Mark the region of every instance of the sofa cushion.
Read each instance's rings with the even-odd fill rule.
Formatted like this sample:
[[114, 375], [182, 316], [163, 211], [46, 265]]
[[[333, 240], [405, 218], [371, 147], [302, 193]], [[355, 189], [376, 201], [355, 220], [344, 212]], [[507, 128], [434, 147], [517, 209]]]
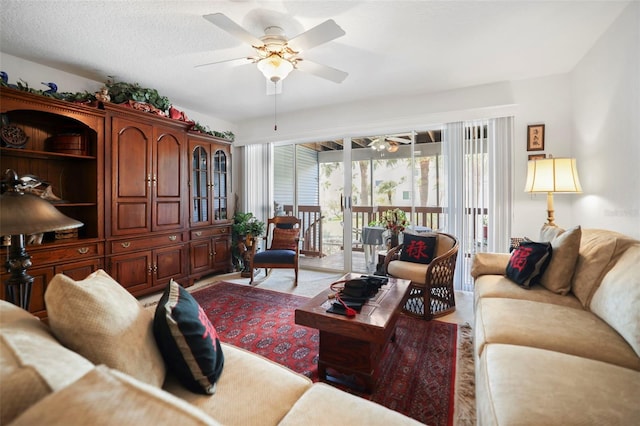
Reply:
[[540, 278], [540, 284], [550, 290], [556, 293], [566, 295], [571, 290], [571, 279], [574, 273], [579, 251], [582, 232], [580, 226], [575, 227], [561, 233], [550, 240], [552, 248], [552, 254], [551, 259], [545, 271]]
[[563, 295], [556, 294], [541, 286], [534, 286], [529, 289], [525, 289], [518, 286], [514, 285], [512, 281], [505, 277], [500, 275], [482, 275], [474, 281], [474, 292], [475, 304], [477, 305], [478, 301], [484, 298], [505, 298], [512, 299], [529, 300], [560, 305], [583, 310], [584, 308], [579, 300], [571, 294]]
[[512, 254], [506, 269], [506, 276], [514, 282], [524, 288], [528, 288], [537, 283], [540, 277], [544, 272], [550, 260], [552, 254], [551, 252], [552, 248], [550, 243], [541, 243], [529, 241], [524, 241], [519, 246]]
[[626, 341], [606, 323], [591, 312], [552, 304], [522, 300], [486, 298], [479, 301], [476, 310], [476, 321], [474, 346], [479, 356], [487, 345], [498, 343], [510, 344], [540, 348], [574, 355], [601, 361], [640, 371], [640, 359]]
[[222, 347], [225, 357], [224, 372], [216, 384], [216, 394], [212, 396], [194, 393], [185, 388], [170, 372], [164, 387], [170, 393], [194, 405], [222, 424], [233, 425], [277, 424], [286, 414], [294, 404], [311, 385], [311, 380], [261, 356], [222, 342]]
[[592, 296], [599, 286], [605, 274], [613, 260], [617, 258], [626, 248], [638, 242], [629, 237], [612, 231], [595, 229], [584, 229], [582, 233], [581, 243], [575, 271], [572, 281], [572, 292], [575, 294], [585, 307], [589, 307]]
[[63, 344], [82, 355], [96, 364], [103, 364], [129, 374], [145, 382], [158, 387], [162, 386], [165, 376], [165, 365], [154, 338], [152, 328], [153, 314], [145, 309], [132, 295], [102, 270], [98, 270], [80, 281], [76, 281], [62, 274], [56, 274], [46, 289], [45, 298], [50, 326], [54, 334]]
[[400, 260], [403, 261], [425, 264], [429, 264], [433, 260], [436, 247], [436, 237], [432, 235], [423, 235], [405, 234], [403, 237], [403, 247], [400, 256]]
[[329, 414], [332, 420], [326, 422], [327, 424], [360, 425], [378, 425], [382, 426], [393, 425], [419, 425], [423, 424], [413, 419], [380, 405], [345, 392], [323, 383], [316, 383], [299, 399], [279, 424], [281, 426], [313, 425], [318, 423], [319, 419], [326, 419]]
[[161, 425], [219, 425], [213, 419], [185, 402], [161, 390], [105, 366], [98, 366], [72, 385], [46, 397], [21, 415], [13, 424], [16, 426], [41, 424], [66, 426], [75, 424], [106, 425], [129, 425], [138, 424]]
[[0, 401], [2, 405], [0, 412], [0, 424], [7, 424], [25, 409], [49, 393], [64, 388], [93, 368], [92, 363], [61, 345], [52, 335], [48, 327], [33, 315], [13, 304], [0, 300]]
[[426, 265], [417, 263], [398, 260], [394, 260], [389, 262], [387, 269], [388, 274], [393, 277], [410, 280], [414, 283], [424, 284], [426, 280], [426, 273], [429, 265]]
[[504, 275], [511, 256], [511, 254], [503, 253], [485, 253], [481, 252], [475, 254], [473, 258], [472, 267], [470, 274], [475, 279], [482, 275]]
[[599, 288], [594, 293], [590, 306], [591, 311], [604, 320], [620, 334], [634, 349], [636, 353], [640, 358], [640, 272], [639, 268], [640, 262], [640, 242], [628, 248], [605, 275]]
[[542, 349], [513, 345], [491, 344], [486, 347], [476, 365], [476, 379], [477, 425], [519, 425], [523, 426], [554, 425], [635, 425], [640, 417], [640, 405], [637, 400], [640, 393], [640, 372], [594, 360]]
[[222, 371], [224, 363], [224, 358], [216, 330], [196, 300], [181, 286], [172, 279], [167, 286], [157, 306], [154, 319], [154, 333], [158, 346], [169, 369], [175, 373], [178, 378], [185, 386], [194, 391], [209, 394], [215, 393], [215, 384]]
[[[39, 374], [36, 369], [30, 366], [22, 366], [24, 367], [15, 368], [12, 372], [3, 374], [0, 378], [0, 401], [1, 405], [0, 412], [0, 424], [7, 425], [30, 407], [52, 392], [50, 388]], [[0, 350], [4, 351], [5, 349], [0, 343]]]

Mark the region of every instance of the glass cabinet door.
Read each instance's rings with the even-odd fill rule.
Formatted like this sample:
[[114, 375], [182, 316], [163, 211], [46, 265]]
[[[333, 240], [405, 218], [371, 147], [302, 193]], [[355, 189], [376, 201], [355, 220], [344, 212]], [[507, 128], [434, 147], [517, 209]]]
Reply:
[[228, 177], [227, 170], [227, 154], [222, 150], [216, 150], [213, 157], [213, 187], [214, 191], [213, 198], [213, 204], [214, 220], [223, 220], [228, 218], [227, 211], [227, 181]]
[[192, 186], [191, 190], [192, 206], [192, 223], [209, 221], [209, 175], [209, 167], [208, 154], [204, 147], [200, 146], [196, 146], [193, 150], [192, 155]]

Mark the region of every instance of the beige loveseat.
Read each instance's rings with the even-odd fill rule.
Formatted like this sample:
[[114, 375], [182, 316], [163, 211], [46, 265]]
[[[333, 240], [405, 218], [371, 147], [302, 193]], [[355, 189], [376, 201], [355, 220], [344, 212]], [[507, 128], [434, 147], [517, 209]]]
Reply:
[[510, 258], [510, 254], [484, 253], [475, 255], [472, 271], [475, 282], [475, 341], [477, 418], [480, 425], [640, 425], [640, 242], [612, 231], [574, 228], [565, 232], [561, 229], [544, 227], [538, 240], [550, 241], [553, 249], [550, 264], [543, 276], [542, 284], [533, 285], [530, 289], [521, 288], [505, 276], [505, 269]]
[[[105, 273], [98, 271], [82, 281], [74, 282], [63, 276], [56, 276], [47, 289], [46, 297], [50, 326], [16, 306], [0, 300], [0, 424], [25, 425], [127, 425], [132, 424], [147, 425], [332, 425], [336, 424], [355, 425], [416, 425], [420, 423], [387, 408], [321, 383], [312, 383], [310, 379], [253, 353], [223, 343], [224, 367], [214, 395], [195, 394], [185, 389], [167, 370], [153, 340], [152, 325], [153, 312], [146, 310], [128, 293], [113, 287]], [[85, 356], [62, 345], [56, 333], [73, 347], [81, 349]], [[84, 304], [78, 308], [77, 303], [81, 298]], [[52, 285], [63, 280], [64, 286]], [[101, 363], [90, 361], [87, 356]]]

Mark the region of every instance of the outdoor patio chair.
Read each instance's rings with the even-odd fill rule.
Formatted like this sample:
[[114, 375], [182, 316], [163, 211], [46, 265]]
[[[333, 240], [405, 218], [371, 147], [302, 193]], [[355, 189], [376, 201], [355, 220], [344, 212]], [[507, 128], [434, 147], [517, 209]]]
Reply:
[[297, 217], [291, 216], [277, 216], [267, 220], [266, 236], [263, 238], [268, 248], [263, 251], [257, 252], [257, 244], [252, 244], [252, 253], [250, 263], [250, 284], [253, 284], [255, 269], [265, 268], [265, 275], [268, 276], [271, 269], [277, 268], [294, 269], [295, 273], [294, 286], [297, 286], [300, 232], [301, 221]]
[[405, 313], [422, 319], [429, 320], [455, 311], [455, 296], [453, 286], [453, 281], [459, 245], [457, 238], [449, 234], [436, 232], [432, 233], [411, 234], [405, 232], [403, 236], [403, 243], [389, 250], [385, 257], [384, 271], [387, 275], [398, 278], [411, 280], [410, 293], [404, 308]]

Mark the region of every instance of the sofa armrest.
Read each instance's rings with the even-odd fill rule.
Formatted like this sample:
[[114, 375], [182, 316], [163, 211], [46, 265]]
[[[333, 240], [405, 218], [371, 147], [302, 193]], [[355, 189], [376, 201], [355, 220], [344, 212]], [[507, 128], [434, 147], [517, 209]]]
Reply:
[[471, 276], [475, 279], [482, 275], [504, 275], [510, 258], [512, 254], [506, 253], [477, 253], [474, 257], [471, 272]]

